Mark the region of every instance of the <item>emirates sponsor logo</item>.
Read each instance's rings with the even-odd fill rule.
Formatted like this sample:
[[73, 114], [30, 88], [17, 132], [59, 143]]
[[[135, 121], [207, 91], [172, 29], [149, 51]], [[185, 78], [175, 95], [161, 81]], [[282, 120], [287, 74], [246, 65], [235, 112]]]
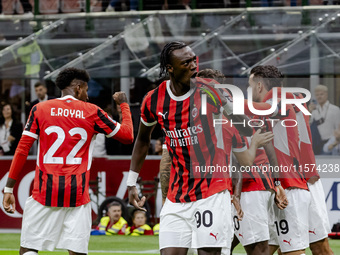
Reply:
[[185, 129], [178, 129], [174, 128], [173, 130], [167, 130], [163, 128], [163, 130], [166, 136], [170, 138], [170, 147], [185, 146], [187, 146], [200, 143], [198, 141], [197, 133], [198, 134], [204, 131], [201, 124], [198, 125], [190, 127], [188, 127]]

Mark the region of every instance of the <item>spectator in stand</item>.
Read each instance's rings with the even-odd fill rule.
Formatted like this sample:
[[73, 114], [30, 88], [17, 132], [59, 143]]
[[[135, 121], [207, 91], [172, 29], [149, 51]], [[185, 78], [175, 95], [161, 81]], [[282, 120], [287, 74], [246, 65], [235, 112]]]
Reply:
[[30, 4], [29, 0], [20, 0], [21, 3], [25, 14], [33, 15], [32, 10], [33, 9], [31, 4]]
[[[30, 4], [29, 0], [20, 0], [24, 14], [28, 15], [29, 16], [33, 16], [32, 9], [33, 9], [31, 4]], [[16, 13], [19, 11], [13, 6], [16, 5], [16, 1], [12, 1], [10, 4], [12, 5], [11, 10], [12, 12]], [[0, 0], [0, 15], [4, 13], [2, 13], [3, 10], [2, 5], [2, 1]], [[4, 9], [6, 9], [5, 7]]]
[[103, 232], [103, 234], [105, 230], [105, 235], [124, 235], [127, 227], [128, 226], [127, 222], [122, 216], [122, 205], [118, 202], [114, 201], [108, 205], [107, 214], [107, 216], [102, 217], [100, 221], [100, 223], [97, 228], [98, 230]]
[[127, 228], [125, 232], [126, 235], [136, 236], [145, 235], [153, 235], [153, 231], [150, 226], [146, 224], [146, 215], [145, 211], [139, 210], [138, 209], [133, 211], [133, 215], [132, 219], [133, 223], [133, 226]]
[[340, 124], [337, 129], [334, 131], [334, 135], [327, 141], [323, 148], [324, 153], [326, 154], [330, 154], [331, 153], [333, 155], [340, 155]]
[[159, 232], [160, 224], [159, 223], [157, 224], [153, 227], [153, 232], [155, 236], [159, 236]]
[[[310, 119], [311, 129], [313, 135], [312, 140], [313, 138], [313, 147], [315, 154], [321, 154], [325, 143], [330, 139], [334, 132], [338, 127], [340, 123], [340, 108], [332, 104], [328, 100], [328, 88], [323, 85], [318, 85], [315, 89], [315, 95], [317, 104], [313, 103], [313, 102], [309, 104], [309, 109], [312, 114]], [[316, 138], [318, 135], [319, 132], [320, 138]]]
[[131, 11], [137, 11], [138, 7], [138, 1], [136, 0], [129, 0], [130, 4], [128, 9], [128, 7], [126, 1], [127, 0], [111, 0], [107, 8], [106, 7], [106, 12], [111, 12], [119, 10], [124, 11], [130, 10]]
[[14, 155], [14, 153], [17, 147], [19, 140], [20, 140], [23, 129], [23, 125], [13, 117], [13, 110], [12, 106], [8, 103], [5, 103], [2, 108], [2, 115], [0, 118], [0, 155]]
[[171, 10], [184, 9], [189, 10], [191, 9], [189, 5], [190, 4], [190, 0], [164, 0], [163, 10]]
[[154, 155], [162, 155], [162, 150], [163, 140], [162, 138], [158, 138], [155, 143], [154, 150]]
[[41, 102], [48, 101], [46, 100], [54, 99], [55, 97], [47, 95], [47, 89], [46, 85], [41, 82], [38, 81], [34, 86], [35, 87], [35, 91], [37, 98], [37, 99], [31, 102], [26, 102], [26, 116], [29, 116], [29, 114], [32, 108], [37, 104]]

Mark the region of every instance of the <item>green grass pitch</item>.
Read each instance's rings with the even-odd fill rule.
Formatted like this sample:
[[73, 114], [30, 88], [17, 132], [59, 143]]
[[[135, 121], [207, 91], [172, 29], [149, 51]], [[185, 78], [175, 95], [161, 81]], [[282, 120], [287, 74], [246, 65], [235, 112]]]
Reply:
[[[142, 236], [138, 237], [126, 236], [91, 236], [89, 247], [89, 255], [108, 255], [117, 254], [121, 255], [132, 254], [158, 254], [158, 237], [152, 236]], [[17, 255], [20, 244], [20, 234], [0, 234], [0, 255]], [[330, 240], [330, 244], [334, 254], [340, 254], [340, 240]], [[65, 255], [69, 253], [66, 251], [41, 252], [38, 255]], [[241, 245], [238, 245], [234, 252], [235, 255], [241, 255], [246, 254], [244, 250]], [[311, 255], [311, 253], [308, 249], [306, 255]]]

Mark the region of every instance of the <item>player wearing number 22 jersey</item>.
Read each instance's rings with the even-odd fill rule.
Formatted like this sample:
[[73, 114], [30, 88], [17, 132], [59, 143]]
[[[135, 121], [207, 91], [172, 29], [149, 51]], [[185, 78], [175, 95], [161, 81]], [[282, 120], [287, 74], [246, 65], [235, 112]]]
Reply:
[[103, 133], [123, 143], [133, 143], [133, 132], [131, 115], [125, 94], [121, 92], [115, 93], [113, 97], [122, 108], [123, 120], [121, 124], [111, 119], [102, 109], [95, 105], [87, 102], [87, 93], [89, 76], [86, 71], [73, 68], [64, 69], [59, 75], [56, 84], [62, 91], [62, 97], [37, 104], [32, 109], [11, 165], [3, 202], [5, 210], [11, 213], [15, 210], [13, 191], [14, 184], [26, 160], [29, 151], [34, 141], [38, 139], [38, 152], [32, 196], [27, 199], [24, 211], [21, 238], [21, 254], [39, 250], [52, 250], [56, 247], [69, 250], [79, 254], [87, 253], [91, 221], [91, 212], [89, 192], [89, 181], [93, 146], [96, 134]]
[[[23, 134], [39, 140], [38, 141], [38, 153], [34, 186], [32, 195], [35, 200], [44, 205], [55, 207], [70, 207], [79, 206], [90, 202], [88, 182], [90, 175], [90, 170], [92, 159], [92, 151], [96, 134], [103, 133], [110, 137], [121, 139], [119, 131], [121, 127], [120, 123], [113, 120], [101, 109], [97, 106], [89, 103], [78, 100], [71, 96], [66, 96], [61, 98], [50, 100], [34, 106], [24, 130]], [[128, 112], [128, 107], [126, 103], [121, 106]]]

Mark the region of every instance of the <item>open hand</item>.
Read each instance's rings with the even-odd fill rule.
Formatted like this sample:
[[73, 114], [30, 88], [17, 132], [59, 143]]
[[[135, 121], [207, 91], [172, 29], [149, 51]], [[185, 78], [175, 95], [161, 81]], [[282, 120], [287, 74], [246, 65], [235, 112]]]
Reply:
[[261, 133], [261, 129], [258, 129], [254, 134], [251, 140], [251, 142], [256, 144], [257, 146], [257, 148], [265, 146], [269, 142], [274, 138], [274, 134], [271, 132], [269, 132]]

